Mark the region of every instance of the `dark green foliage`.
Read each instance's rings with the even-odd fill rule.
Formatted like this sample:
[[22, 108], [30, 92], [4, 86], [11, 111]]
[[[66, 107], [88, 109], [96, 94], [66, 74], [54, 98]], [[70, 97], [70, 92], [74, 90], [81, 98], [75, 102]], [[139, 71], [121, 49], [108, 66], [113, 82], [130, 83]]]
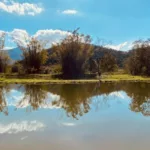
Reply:
[[131, 56], [126, 60], [125, 64], [125, 68], [133, 75], [143, 75], [150, 76], [150, 48], [149, 41], [150, 43], [149, 39], [148, 41], [138, 41], [135, 43], [135, 47], [134, 48]]
[[12, 66], [12, 73], [15, 73], [24, 74], [24, 70], [22, 64], [22, 62], [18, 61], [19, 62], [15, 62]]
[[113, 71], [117, 70], [118, 67], [117, 66], [116, 58], [112, 55], [109, 53], [107, 53], [101, 58], [100, 63], [100, 67], [102, 72], [115, 72]]
[[[127, 52], [119, 51], [103, 47], [99, 46], [93, 46], [93, 54], [91, 58], [93, 60], [95, 60], [103, 57], [105, 53], [109, 53], [115, 57], [116, 59], [117, 65], [121, 68], [122, 68], [125, 60], [126, 59], [131, 55], [132, 51]], [[53, 49], [52, 48], [48, 49], [48, 51], [49, 57], [47, 63], [49, 65], [58, 64], [62, 63], [60, 61], [60, 59], [57, 52]]]
[[93, 54], [92, 59], [96, 59], [94, 60], [101, 58], [107, 53], [108, 53], [115, 57], [116, 59], [117, 64], [121, 69], [123, 66], [124, 60], [128, 58], [130, 54], [130, 50], [129, 52], [118, 51], [113, 49], [105, 48], [107, 47], [98, 46], [94, 46], [94, 56]]
[[73, 32], [62, 41], [61, 43], [54, 46], [53, 45], [53, 49], [57, 52], [60, 59], [61, 64], [62, 68], [63, 77], [66, 78], [79, 78], [83, 76], [86, 70], [86, 65], [91, 55], [92, 51], [91, 40], [90, 36], [86, 36], [78, 33], [78, 30], [76, 30]]
[[99, 77], [100, 77], [102, 73], [107, 72], [111, 72], [116, 71], [118, 67], [117, 65], [116, 58], [112, 55], [109, 53], [105, 53], [104, 56], [100, 57], [102, 58], [90, 59], [89, 63], [90, 65], [89, 70], [94, 73], [97, 73]]
[[22, 47], [21, 48], [22, 52], [23, 50], [23, 60], [21, 61], [25, 70], [26, 73], [40, 73], [42, 65], [44, 65], [46, 63], [47, 59], [47, 51], [45, 50], [44, 49], [39, 41], [35, 39], [32, 39], [29, 44], [28, 44], [26, 48]]

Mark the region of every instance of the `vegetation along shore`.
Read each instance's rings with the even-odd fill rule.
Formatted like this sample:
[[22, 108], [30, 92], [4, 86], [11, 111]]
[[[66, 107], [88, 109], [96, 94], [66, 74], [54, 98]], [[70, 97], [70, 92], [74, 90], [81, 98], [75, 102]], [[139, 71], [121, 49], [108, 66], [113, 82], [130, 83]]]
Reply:
[[[49, 83], [54, 84], [52, 83], [59, 84], [71, 84], [88, 83], [92, 83], [99, 82], [99, 79], [94, 78], [92, 79], [56, 79], [51, 77], [53, 76], [49, 75], [42, 75], [38, 74], [34, 75], [18, 76], [16, 74], [14, 75], [0, 75], [0, 83]], [[118, 75], [117, 74], [115, 75], [102, 75], [100, 82], [116, 82], [120, 81], [127, 82], [145, 82], [150, 83], [150, 77], [138, 76], [134, 76], [126, 74], [122, 74]]]
[[131, 50], [127, 52], [124, 52], [106, 48], [105, 46], [100, 43], [96, 45], [93, 44], [90, 36], [79, 33], [78, 29], [69, 34], [67, 37], [60, 42], [54, 44], [49, 48], [46, 47], [46, 42], [39, 41], [35, 38], [31, 37], [27, 45], [23, 46], [17, 43], [18, 52], [20, 49], [20, 59], [14, 59], [15, 53], [12, 58], [12, 54], [8, 51], [4, 50], [5, 44], [5, 33], [1, 34], [0, 41], [0, 83], [88, 83], [101, 81], [102, 82], [126, 81], [135, 82], [139, 81], [144, 82], [150, 82], [150, 49], [149, 40], [143, 41], [144, 40], [135, 41]]

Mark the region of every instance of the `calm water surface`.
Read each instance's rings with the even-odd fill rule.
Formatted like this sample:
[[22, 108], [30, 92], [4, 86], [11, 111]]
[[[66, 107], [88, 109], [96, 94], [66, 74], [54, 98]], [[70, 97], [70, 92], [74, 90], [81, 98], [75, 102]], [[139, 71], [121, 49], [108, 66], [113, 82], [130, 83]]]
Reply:
[[94, 84], [68, 85], [10, 85], [0, 86], [0, 149], [4, 150], [8, 150], [12, 149], [17, 150], [88, 150], [150, 150], [150, 84], [146, 83], [104, 83], [100, 85]]

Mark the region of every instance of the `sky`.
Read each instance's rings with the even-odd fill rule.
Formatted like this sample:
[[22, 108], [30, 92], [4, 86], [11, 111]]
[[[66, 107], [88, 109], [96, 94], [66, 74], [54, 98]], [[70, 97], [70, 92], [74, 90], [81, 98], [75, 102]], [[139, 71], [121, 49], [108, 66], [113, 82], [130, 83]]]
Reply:
[[25, 40], [29, 35], [37, 37], [44, 40], [49, 40], [54, 43], [65, 37], [69, 33], [66, 31], [71, 31], [79, 27], [81, 33], [88, 34], [92, 36], [93, 42], [97, 44], [97, 38], [102, 39], [106, 41], [108, 47], [114, 48], [118, 50], [127, 50], [131, 48], [133, 41], [140, 39], [144, 39], [149, 38], [150, 30], [149, 31], [150, 19], [149, 15], [150, 13], [149, 5], [150, 7], [150, 0], [124, 0], [126, 1], [118, 0], [0, 0], [0, 33], [3, 31], [7, 33], [6, 47], [15, 47], [13, 42], [16, 40], [20, 43], [24, 44]]

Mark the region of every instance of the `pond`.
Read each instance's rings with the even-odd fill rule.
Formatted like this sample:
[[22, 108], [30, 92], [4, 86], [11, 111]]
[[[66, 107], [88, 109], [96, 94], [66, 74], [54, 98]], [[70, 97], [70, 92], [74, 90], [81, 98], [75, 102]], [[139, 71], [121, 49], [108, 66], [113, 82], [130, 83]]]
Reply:
[[58, 85], [60, 84], [30, 85], [13, 84], [7, 85], [0, 85], [0, 149], [5, 150], [11, 150], [9, 149], [19, 150], [93, 150], [150, 150], [150, 144], [150, 83], [124, 83], [119, 82], [117, 83], [85, 84], [74, 84]]

